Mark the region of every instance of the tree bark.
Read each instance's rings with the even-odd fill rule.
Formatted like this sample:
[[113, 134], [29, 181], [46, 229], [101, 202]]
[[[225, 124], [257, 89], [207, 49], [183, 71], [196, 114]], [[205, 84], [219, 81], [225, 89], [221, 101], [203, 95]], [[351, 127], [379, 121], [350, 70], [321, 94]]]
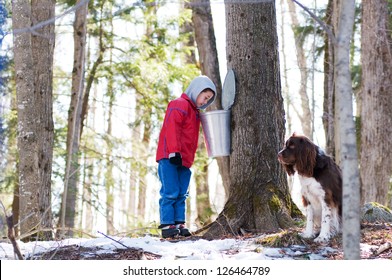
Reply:
[[83, 224], [83, 217], [81, 220], [81, 228], [86, 232], [91, 233], [93, 229], [94, 220], [93, 213], [93, 204], [94, 200], [93, 193], [93, 173], [94, 169], [92, 160], [85, 155], [84, 161], [85, 165], [85, 169], [83, 181], [83, 195], [82, 202], [84, 207], [82, 207], [81, 217], [85, 216], [84, 217], [85, 222]]
[[[282, 93], [285, 103], [285, 110], [287, 123], [286, 126], [286, 132], [285, 139], [289, 137], [293, 131], [292, 132], [292, 127], [291, 106], [293, 106], [290, 94], [288, 77], [287, 58], [288, 57], [286, 51], [285, 29], [286, 21], [285, 17], [286, 12], [284, 9], [285, 5], [284, 4], [285, 0], [280, 0], [281, 14], [281, 36], [280, 34], [281, 42], [280, 44], [282, 52], [282, 64], [283, 74], [281, 75], [283, 78]], [[289, 175], [288, 180], [289, 193], [291, 194], [293, 190], [294, 184], [294, 177]]]
[[[194, 32], [194, 37], [190, 40], [189, 44], [194, 46], [196, 40], [197, 49], [199, 54], [199, 63], [202, 74], [208, 76], [215, 83], [217, 90], [217, 97], [215, 101], [206, 111], [222, 109], [221, 104], [221, 93], [222, 89], [220, 77], [218, 57], [211, 10], [210, 4], [209, 0], [204, 0], [201, 4], [198, 0], [197, 5], [192, 5], [195, 1], [191, 2], [192, 14], [192, 23], [189, 27], [189, 31]], [[200, 134], [198, 149], [198, 164], [202, 166], [200, 171], [194, 175], [196, 186], [196, 207], [197, 211], [196, 224], [202, 226], [211, 222], [212, 209], [210, 201], [208, 179], [209, 173], [206, 147]], [[225, 192], [227, 192], [225, 186], [228, 187], [229, 177], [228, 169], [229, 157], [219, 157], [216, 158], [223, 183]], [[189, 57], [189, 63], [197, 63], [195, 55]]]
[[338, 136], [336, 144], [340, 151], [340, 166], [342, 170], [343, 188], [343, 247], [345, 259], [360, 259], [360, 206], [359, 183], [359, 176], [357, 152], [355, 126], [353, 116], [353, 108], [351, 75], [349, 67], [350, 40], [352, 36], [354, 22], [355, 8], [355, 0], [342, 1], [338, 9], [336, 9], [339, 21], [336, 36], [337, 42], [335, 48], [335, 62], [334, 66], [335, 70], [336, 112], [336, 128], [335, 135]]
[[[94, 213], [93, 208], [97, 207], [95, 202], [97, 201], [96, 197], [97, 195], [94, 191], [94, 178], [95, 170], [94, 159], [91, 158], [88, 153], [84, 153], [84, 164], [83, 195], [83, 213], [80, 214], [85, 218], [81, 219], [83, 226], [84, 231], [91, 233], [93, 229], [94, 223]], [[90, 110], [91, 113], [89, 118], [86, 121], [86, 122], [93, 132], [96, 127], [95, 123], [97, 92], [95, 89], [93, 99]], [[85, 221], [83, 224], [83, 220]]]
[[[106, 144], [105, 158], [106, 166], [105, 175], [106, 203], [106, 216], [107, 234], [111, 235], [115, 234], [114, 215], [115, 215], [114, 204], [115, 196], [114, 192], [115, 186], [115, 180], [113, 172], [113, 168], [114, 162], [112, 157], [113, 151], [113, 110], [115, 99], [115, 94], [113, 86], [114, 82], [112, 73], [110, 71], [107, 75], [107, 81], [108, 83], [106, 95], [108, 98], [107, 127], [105, 140]], [[113, 68], [112, 56], [112, 52], [113, 46], [111, 46], [109, 54], [109, 69]], [[112, 42], [109, 43], [112, 45]], [[110, 22], [111, 28], [112, 26]]]
[[143, 111], [143, 116], [142, 131], [143, 129], [141, 148], [140, 146], [141, 151], [139, 159], [140, 160], [139, 175], [139, 189], [138, 212], [138, 216], [139, 220], [143, 223], [145, 222], [146, 212], [147, 188], [148, 184], [147, 183], [147, 171], [148, 161], [149, 147], [151, 131], [151, 116], [148, 109]]
[[[207, 153], [202, 137], [199, 134], [199, 141], [198, 152], [199, 156], [197, 157], [198, 165], [202, 165], [202, 169], [194, 174], [194, 176], [196, 187], [196, 202], [197, 216], [195, 222], [197, 225], [201, 227], [208, 224], [212, 221], [211, 217], [214, 213], [211, 206], [209, 193], [208, 176], [209, 175], [208, 170], [208, 160], [205, 154]], [[203, 153], [203, 155], [199, 154]]]
[[[85, 118], [86, 120], [88, 113], [89, 98], [92, 86], [97, 76], [100, 67], [103, 62], [104, 55], [107, 48], [104, 44], [104, 40], [105, 34], [103, 24], [104, 26], [103, 19], [102, 15], [100, 18], [98, 30], [94, 32], [98, 33], [98, 44], [97, 57], [92, 66], [89, 72], [88, 76], [86, 80], [85, 92], [83, 97], [82, 110], [81, 114], [82, 118], [80, 133], [81, 135], [83, 132]], [[101, 16], [103, 13], [103, 6], [104, 2], [100, 5], [99, 9]]]
[[[75, 13], [74, 27], [74, 60], [72, 74], [71, 96], [70, 105], [68, 113], [67, 138], [67, 147], [66, 145], [67, 155], [64, 183], [64, 188], [62, 200], [62, 206], [60, 220], [61, 228], [59, 234], [64, 234], [71, 237], [73, 236], [73, 229], [75, 226], [76, 206], [76, 202], [78, 190], [77, 187], [79, 180], [79, 151], [82, 121], [82, 104], [84, 88], [84, 69], [86, 53], [86, 37], [87, 15], [88, 9], [86, 4], [77, 9]], [[70, 230], [65, 230], [66, 227]]]
[[314, 122], [310, 107], [309, 99], [307, 91], [308, 74], [308, 70], [306, 58], [304, 50], [304, 39], [302, 34], [298, 34], [295, 29], [299, 27], [299, 21], [297, 17], [295, 5], [291, 0], [287, 0], [288, 5], [291, 19], [292, 23], [291, 25], [295, 40], [297, 63], [300, 73], [300, 83], [299, 94], [301, 102], [302, 114], [298, 115], [300, 119], [303, 133], [311, 139], [313, 139], [313, 128], [312, 122]]
[[232, 151], [230, 158], [230, 193], [223, 210], [216, 220], [205, 234], [205, 238], [217, 238], [224, 235], [237, 235], [244, 231], [261, 232], [270, 232], [289, 227], [293, 225], [292, 215], [298, 214], [289, 194], [286, 175], [276, 158], [278, 152], [283, 145], [284, 137], [284, 114], [283, 101], [280, 90], [279, 63], [275, 3], [271, 2], [250, 3], [244, 2], [239, 5], [235, 3], [226, 3], [227, 47], [227, 54], [228, 68], [235, 70], [237, 89], [236, 99], [232, 111], [231, 131]]
[[[28, 240], [31, 234], [36, 234], [37, 239], [52, 239], [51, 182], [53, 143], [54, 132], [53, 128], [52, 105], [53, 50], [55, 42], [54, 21], [36, 30], [34, 34], [29, 32], [14, 33], [14, 55], [16, 79], [18, 126], [19, 176], [19, 183], [21, 234]], [[13, 29], [20, 29], [29, 27], [37, 23], [53, 19], [55, 14], [55, 0], [37, 0], [29, 1], [17, 0], [12, 3], [12, 11]]]
[[[209, 0], [191, 0], [196, 5], [191, 5], [192, 9], [192, 20], [195, 32], [195, 38], [199, 54], [200, 64], [200, 68], [203, 74], [209, 77], [215, 84], [217, 91], [217, 96], [214, 103], [206, 109], [207, 111], [216, 110], [222, 110], [221, 97], [222, 99], [222, 84], [220, 76], [218, 56], [211, 9]], [[230, 157], [218, 157], [216, 159], [222, 179], [223, 186], [227, 197], [229, 192], [230, 180], [230, 175], [229, 171], [230, 165]]]
[[388, 0], [382, 0], [376, 1], [371, 0], [362, 2], [362, 27], [361, 44], [362, 74], [361, 139], [360, 169], [361, 177], [362, 204], [369, 202], [377, 202], [387, 206], [390, 201], [388, 201], [388, 192], [391, 187], [390, 181], [392, 173], [392, 162], [387, 155], [392, 154], [392, 126], [391, 122], [392, 118], [392, 94], [391, 90], [392, 80], [392, 47], [391, 30], [389, 26], [390, 11], [388, 11]]
[[134, 173], [135, 173], [133, 169], [131, 164], [130, 172], [131, 176], [130, 175], [129, 192], [128, 200], [127, 215], [127, 228], [132, 227], [136, 227], [137, 223], [136, 206], [136, 177]]
[[[335, 113], [335, 99], [334, 76], [334, 67], [332, 67], [334, 64], [334, 45], [332, 39], [327, 33], [325, 33], [324, 42], [325, 42], [324, 61], [324, 87], [323, 118], [322, 116], [324, 128], [326, 141], [326, 147], [325, 149], [326, 153], [334, 157], [335, 157], [335, 140], [334, 142], [335, 134], [334, 136], [335, 127], [334, 119]], [[334, 9], [333, 0], [329, 0], [327, 5], [325, 21], [327, 25], [331, 28], [333, 33], [335, 29], [333, 24], [333, 14], [335, 13]]]

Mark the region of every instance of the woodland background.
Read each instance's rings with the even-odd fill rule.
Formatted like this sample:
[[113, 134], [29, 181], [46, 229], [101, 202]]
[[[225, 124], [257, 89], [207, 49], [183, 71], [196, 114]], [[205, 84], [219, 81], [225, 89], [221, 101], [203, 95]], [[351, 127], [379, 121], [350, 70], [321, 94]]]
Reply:
[[[306, 11], [293, 1], [204, 1], [123, 1], [117, 0], [41, 1], [1, 1], [1, 50], [0, 155], [0, 183], [1, 199], [8, 213], [12, 211], [16, 233], [21, 239], [92, 235], [97, 230], [111, 234], [130, 234], [157, 233], [159, 185], [156, 175], [155, 150], [160, 127], [168, 101], [178, 96], [193, 77], [202, 73], [211, 77], [217, 86], [219, 97], [226, 69], [233, 68], [236, 73], [238, 91], [232, 113], [232, 156], [209, 160], [201, 137], [190, 192], [188, 220], [193, 227], [201, 227], [217, 219], [209, 231], [211, 235], [235, 234], [244, 228], [254, 230], [271, 230], [292, 225], [291, 219], [300, 216], [289, 195], [293, 181], [288, 182], [276, 159], [276, 154], [283, 144], [285, 138], [295, 130], [303, 132], [335, 157], [345, 172], [350, 169], [353, 175], [348, 180], [361, 195], [361, 203], [375, 201], [386, 206], [392, 206], [391, 173], [392, 91], [391, 0], [357, 1], [350, 7], [354, 24], [338, 25], [346, 7], [339, 0], [321, 1], [303, 1]], [[350, 85], [346, 95], [339, 85], [344, 72], [337, 72], [339, 36], [348, 27]], [[222, 109], [219, 98], [211, 110]], [[340, 131], [342, 122], [350, 126], [351, 120], [353, 126]], [[2, 234], [6, 236], [6, 227], [2, 226]]]

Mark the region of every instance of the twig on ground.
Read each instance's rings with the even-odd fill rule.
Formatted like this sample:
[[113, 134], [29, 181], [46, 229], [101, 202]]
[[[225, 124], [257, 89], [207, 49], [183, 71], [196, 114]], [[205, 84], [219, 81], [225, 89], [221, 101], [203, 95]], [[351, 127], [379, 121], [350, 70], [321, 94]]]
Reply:
[[101, 232], [99, 231], [97, 232], [100, 234], [101, 234], [107, 238], [123, 246], [128, 249], [133, 249], [120, 242]]

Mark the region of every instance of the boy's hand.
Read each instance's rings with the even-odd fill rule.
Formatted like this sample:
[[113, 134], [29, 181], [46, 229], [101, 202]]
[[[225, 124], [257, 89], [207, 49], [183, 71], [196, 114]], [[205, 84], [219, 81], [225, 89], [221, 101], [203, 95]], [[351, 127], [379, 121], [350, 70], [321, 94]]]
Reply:
[[171, 163], [178, 166], [182, 166], [182, 158], [180, 153], [178, 152], [174, 153], [170, 153], [169, 155], [169, 159], [170, 163]]

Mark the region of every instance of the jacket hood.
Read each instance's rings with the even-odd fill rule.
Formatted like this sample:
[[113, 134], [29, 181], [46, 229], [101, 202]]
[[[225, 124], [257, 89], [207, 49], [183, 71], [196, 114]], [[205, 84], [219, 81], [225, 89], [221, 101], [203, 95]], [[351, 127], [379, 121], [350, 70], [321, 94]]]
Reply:
[[216, 88], [213, 82], [206, 76], [199, 76], [192, 80], [188, 87], [185, 91], [185, 94], [191, 99], [194, 104], [196, 104], [196, 100], [199, 94], [206, 89], [210, 89], [214, 92], [214, 96], [208, 101], [208, 103], [200, 107], [197, 108], [200, 109], [205, 109], [214, 102], [214, 101], [216, 97]]

